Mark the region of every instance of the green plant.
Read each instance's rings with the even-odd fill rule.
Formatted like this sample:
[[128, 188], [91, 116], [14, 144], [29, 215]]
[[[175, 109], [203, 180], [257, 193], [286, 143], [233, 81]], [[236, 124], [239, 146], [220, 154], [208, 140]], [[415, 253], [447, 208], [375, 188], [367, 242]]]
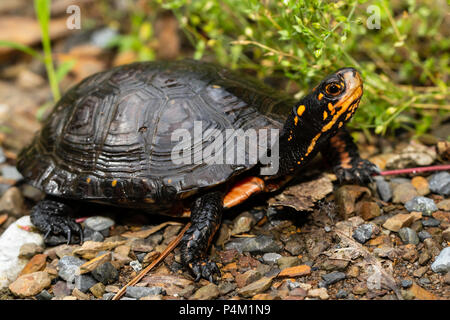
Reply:
[[[450, 108], [448, 104], [449, 92], [446, 83], [449, 72], [449, 55], [450, 39], [445, 36], [444, 11], [437, 2], [414, 1], [360, 0], [338, 1], [304, 0], [158, 0], [150, 1], [156, 9], [161, 8], [172, 10], [195, 49], [194, 58], [198, 59], [209, 55], [222, 64], [236, 68], [251, 69], [260, 77], [281, 75], [291, 80], [290, 86], [299, 97], [326, 74], [345, 66], [354, 66], [360, 70], [365, 81], [365, 93], [361, 107], [350, 124], [354, 127], [361, 129], [370, 137], [369, 130], [384, 134], [389, 129], [393, 130], [401, 127], [419, 134], [425, 132], [430, 126], [432, 117], [448, 115]], [[380, 29], [368, 29], [366, 22], [370, 15], [366, 9], [372, 4], [380, 11]]]

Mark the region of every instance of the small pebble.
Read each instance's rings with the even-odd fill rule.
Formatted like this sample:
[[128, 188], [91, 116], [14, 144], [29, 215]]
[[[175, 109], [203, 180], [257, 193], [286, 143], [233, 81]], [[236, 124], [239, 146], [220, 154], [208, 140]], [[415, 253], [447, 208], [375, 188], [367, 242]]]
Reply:
[[439, 254], [431, 266], [431, 268], [434, 272], [439, 273], [445, 273], [450, 272], [450, 247], [445, 247]]
[[51, 300], [53, 297], [53, 295], [48, 292], [48, 291], [44, 289], [40, 293], [35, 296], [37, 298], [35, 299], [42, 300]]
[[79, 271], [79, 267], [85, 263], [86, 261], [80, 259], [73, 256], [63, 256], [58, 262], [58, 276], [66, 281], [71, 282], [74, 280]]
[[276, 253], [265, 253], [262, 258], [264, 262], [269, 263], [273, 263], [278, 262], [276, 261], [282, 257], [280, 254]]
[[346, 290], [342, 289], [340, 289], [336, 295], [336, 298], [339, 299], [344, 299], [348, 296], [348, 292]]
[[160, 287], [155, 286], [151, 287], [147, 287], [127, 286], [125, 296], [137, 299], [147, 296], [152, 295], [157, 295], [161, 294], [165, 295], [166, 293], [164, 289]]
[[406, 289], [412, 286], [413, 282], [413, 281], [409, 279], [405, 279], [401, 281], [401, 284], [402, 288]]
[[417, 233], [418, 236], [420, 241], [422, 242], [426, 239], [428, 238], [432, 238], [431, 234], [426, 231], [421, 231]]
[[352, 236], [356, 240], [360, 243], [363, 244], [367, 241], [372, 237], [373, 229], [373, 225], [369, 223], [370, 224], [365, 224], [361, 225], [357, 228], [355, 230]]
[[436, 173], [429, 177], [429, 187], [432, 192], [440, 194], [446, 196], [450, 195], [450, 173], [445, 171], [437, 173]]
[[381, 176], [375, 176], [374, 179], [376, 183], [378, 194], [379, 192], [380, 197], [383, 201], [388, 202], [392, 197], [392, 190], [389, 183]]
[[101, 216], [94, 216], [87, 218], [84, 222], [85, 226], [86, 226], [91, 229], [98, 232], [109, 229], [111, 227], [115, 224], [114, 220], [111, 219], [107, 217]]
[[15, 180], [17, 181], [22, 179], [23, 177], [19, 171], [14, 166], [6, 165], [7, 166], [3, 166], [1, 170], [3, 178], [8, 179]]
[[421, 212], [425, 215], [430, 216], [433, 212], [438, 210], [438, 209], [435, 203], [432, 199], [425, 197], [421, 196], [417, 196], [405, 203], [405, 207], [409, 212], [416, 211]]
[[426, 220], [422, 220], [422, 225], [425, 227], [436, 227], [440, 225], [440, 221], [436, 219], [432, 218], [430, 218]]
[[109, 262], [105, 262], [99, 266], [91, 272], [92, 276], [98, 281], [101, 282], [105, 285], [110, 284], [114, 282], [118, 279], [119, 275], [119, 273], [115, 267]]
[[400, 237], [404, 244], [418, 244], [419, 242], [419, 238], [414, 230], [410, 228], [403, 228], [398, 231], [399, 238]]
[[322, 278], [324, 281], [326, 286], [333, 284], [345, 279], [346, 278], [346, 274], [342, 272], [331, 272], [331, 273], [323, 275], [322, 274]]
[[282, 246], [274, 240], [272, 236], [262, 235], [258, 235], [260, 236], [249, 238], [239, 238], [229, 242], [225, 245], [225, 249], [229, 250], [234, 248], [240, 252], [261, 253], [272, 252], [279, 252], [282, 250]]
[[[142, 270], [142, 266], [140, 262], [136, 260], [134, 260], [130, 262], [130, 266], [132, 267], [135, 272], [138, 272]], [[146, 255], [144, 252], [144, 256]]]

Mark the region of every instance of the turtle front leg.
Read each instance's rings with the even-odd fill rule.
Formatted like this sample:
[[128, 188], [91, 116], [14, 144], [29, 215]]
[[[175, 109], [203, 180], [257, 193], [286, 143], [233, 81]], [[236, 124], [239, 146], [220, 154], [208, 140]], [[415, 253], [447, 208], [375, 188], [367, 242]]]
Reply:
[[322, 150], [322, 155], [331, 165], [335, 174], [341, 183], [344, 181], [356, 181], [360, 183], [366, 183], [372, 180], [371, 176], [380, 172], [379, 168], [374, 164], [367, 160], [361, 158], [357, 147], [348, 131], [344, 128], [341, 128], [329, 141]]
[[68, 205], [60, 201], [46, 199], [37, 203], [31, 210], [30, 218], [33, 225], [37, 227], [42, 232], [45, 234], [44, 238], [46, 243], [51, 245], [56, 244], [48, 240], [50, 234], [54, 235], [63, 234], [67, 237], [67, 244], [71, 243], [73, 233], [78, 234], [81, 244], [83, 241], [83, 231], [80, 225], [69, 215], [72, 211]]
[[195, 275], [195, 281], [204, 278], [214, 283], [214, 274], [220, 275], [220, 270], [214, 262], [209, 261], [206, 257], [208, 249], [213, 238], [220, 225], [223, 207], [223, 199], [224, 195], [221, 191], [216, 191], [201, 196], [196, 199], [192, 205], [191, 210], [191, 227], [187, 230], [182, 239], [180, 246], [182, 263]]

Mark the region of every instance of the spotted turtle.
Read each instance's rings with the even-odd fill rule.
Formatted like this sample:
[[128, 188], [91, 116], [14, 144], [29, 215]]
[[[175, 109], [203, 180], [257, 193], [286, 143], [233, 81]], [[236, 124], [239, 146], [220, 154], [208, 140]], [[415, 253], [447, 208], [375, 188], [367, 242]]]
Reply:
[[[189, 216], [192, 224], [180, 241], [181, 263], [198, 279], [205, 278], [212, 281], [219, 271], [216, 264], [207, 259], [207, 249], [220, 224], [223, 210], [241, 203], [255, 193], [275, 190], [296, 174], [320, 151], [341, 181], [352, 180], [367, 181], [377, 169], [373, 164], [360, 158], [357, 149], [344, 125], [357, 110], [363, 91], [362, 81], [357, 69], [343, 68], [325, 78], [308, 94], [298, 101], [252, 78], [210, 63], [184, 60], [173, 62], [140, 62], [118, 67], [92, 75], [73, 87], [59, 100], [30, 145], [22, 150], [18, 158], [17, 166], [27, 182], [45, 192], [46, 197], [31, 209], [31, 222], [47, 236], [51, 234], [64, 234], [70, 243], [74, 235], [83, 241], [82, 228], [67, 214], [71, 209], [70, 201], [82, 200], [140, 209], [150, 212], [178, 216]], [[252, 130], [257, 133], [264, 130], [279, 130], [278, 138], [271, 141], [266, 152], [257, 153], [257, 161], [251, 161], [250, 140], [239, 146], [235, 141]], [[226, 154], [226, 149], [241, 155], [242, 161], [206, 161], [202, 156]], [[262, 175], [262, 169], [276, 164], [276, 173]], [[229, 129], [238, 135], [217, 137]], [[178, 132], [184, 133], [189, 139], [182, 135], [174, 136]]]

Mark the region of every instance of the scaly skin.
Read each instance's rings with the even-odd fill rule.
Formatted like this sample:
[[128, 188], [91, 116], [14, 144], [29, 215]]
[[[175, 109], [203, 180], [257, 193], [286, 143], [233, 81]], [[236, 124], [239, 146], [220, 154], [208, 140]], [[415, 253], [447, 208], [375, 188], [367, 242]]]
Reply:
[[332, 167], [334, 172], [341, 183], [346, 181], [349, 182], [357, 182], [361, 184], [369, 182], [372, 180], [371, 176], [375, 173], [379, 173], [380, 171], [378, 167], [369, 161], [361, 158], [359, 154], [358, 149], [351, 136], [345, 128], [341, 128], [336, 135], [331, 138], [322, 150], [322, 154]]
[[224, 193], [220, 191], [215, 191], [199, 197], [193, 202], [191, 209], [191, 226], [184, 235], [180, 243], [181, 258], [182, 264], [194, 274], [196, 282], [202, 278], [208, 279], [210, 282], [214, 282], [214, 274], [220, 275], [220, 271], [216, 264], [206, 259], [207, 251], [217, 230], [220, 226], [223, 207], [223, 201]]

